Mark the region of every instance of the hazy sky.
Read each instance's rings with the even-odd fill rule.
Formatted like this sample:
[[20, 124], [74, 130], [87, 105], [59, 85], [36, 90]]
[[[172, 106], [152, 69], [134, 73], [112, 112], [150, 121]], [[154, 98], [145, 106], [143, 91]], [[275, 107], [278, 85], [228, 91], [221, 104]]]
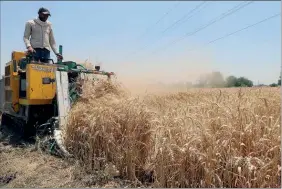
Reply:
[[[43, 6], [49, 9], [52, 15], [50, 19], [53, 25], [57, 45], [62, 44], [64, 48], [64, 56], [65, 60], [85, 61], [87, 59], [92, 62], [100, 62], [103, 69], [116, 72], [119, 77], [129, 78], [132, 82], [135, 79], [152, 81], [156, 79], [162, 81], [194, 80], [199, 74], [210, 71], [220, 71], [226, 76], [231, 74], [237, 76], [245, 76], [257, 83], [267, 83], [277, 82], [280, 73], [281, 57], [281, 15], [206, 46], [208, 42], [234, 32], [280, 12], [281, 8], [281, 1], [254, 2], [205, 28], [205, 26], [213, 20], [242, 2], [236, 1], [229, 2], [215, 1], [208, 1], [199, 9], [182, 21], [176, 22], [188, 13], [203, 2], [197, 1], [193, 2], [185, 1], [179, 2], [178, 7], [176, 1], [152, 2], [148, 1], [100, 2], [96, 1], [68, 2], [43, 1], [1, 2], [1, 72], [3, 73], [4, 64], [9, 61], [13, 50], [25, 50], [23, 39], [24, 27], [27, 20], [36, 18], [38, 9]], [[189, 36], [173, 44], [170, 43], [179, 39], [186, 34]], [[155, 24], [169, 9], [173, 9], [161, 20]], [[196, 33], [192, 33], [203, 27]], [[175, 23], [174, 27], [168, 28]], [[139, 53], [133, 54], [136, 50]]]

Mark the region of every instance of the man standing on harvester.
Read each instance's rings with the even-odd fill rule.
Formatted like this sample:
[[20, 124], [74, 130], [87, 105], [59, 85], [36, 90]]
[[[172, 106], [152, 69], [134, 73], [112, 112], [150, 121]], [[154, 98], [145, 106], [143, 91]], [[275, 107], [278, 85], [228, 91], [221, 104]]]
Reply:
[[24, 37], [23, 37], [25, 45], [28, 50], [28, 52], [33, 53], [36, 55], [34, 57], [36, 62], [37, 61], [48, 63], [48, 59], [50, 59], [50, 46], [51, 48], [58, 59], [63, 59], [62, 55], [58, 53], [54, 36], [51, 22], [47, 21], [48, 17], [51, 16], [51, 15], [48, 9], [44, 8], [40, 8], [38, 12], [38, 18], [31, 20], [27, 21], [25, 26]]

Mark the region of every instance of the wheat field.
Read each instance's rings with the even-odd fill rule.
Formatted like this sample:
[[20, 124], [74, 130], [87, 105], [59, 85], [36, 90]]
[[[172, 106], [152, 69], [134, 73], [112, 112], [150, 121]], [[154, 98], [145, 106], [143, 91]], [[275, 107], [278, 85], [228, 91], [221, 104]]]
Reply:
[[96, 81], [83, 86], [83, 94], [80, 100], [76, 103], [71, 111], [70, 118], [65, 133], [65, 141], [68, 149], [88, 172], [103, 169], [110, 164], [115, 166], [121, 178], [144, 183], [152, 187], [277, 187], [281, 187], [280, 118], [280, 88], [256, 88], [204, 89], [191, 89], [185, 92], [178, 92], [162, 94], [148, 94], [140, 96], [132, 95], [117, 83], [110, 83]]

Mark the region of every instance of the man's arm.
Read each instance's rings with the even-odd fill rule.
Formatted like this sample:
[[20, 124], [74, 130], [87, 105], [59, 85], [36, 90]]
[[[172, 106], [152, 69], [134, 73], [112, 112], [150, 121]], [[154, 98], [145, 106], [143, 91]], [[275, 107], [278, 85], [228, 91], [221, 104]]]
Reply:
[[55, 54], [57, 55], [58, 53], [56, 45], [56, 42], [54, 36], [53, 30], [51, 27], [49, 35], [49, 42], [52, 49]]
[[32, 47], [31, 46], [29, 38], [31, 34], [31, 26], [29, 22], [26, 22], [25, 27], [24, 35], [23, 39], [26, 46], [26, 48]]

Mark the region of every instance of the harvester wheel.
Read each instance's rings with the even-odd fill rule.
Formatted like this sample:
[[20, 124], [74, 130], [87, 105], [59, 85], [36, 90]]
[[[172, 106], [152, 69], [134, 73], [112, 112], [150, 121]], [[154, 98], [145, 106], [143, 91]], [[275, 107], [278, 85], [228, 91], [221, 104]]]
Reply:
[[13, 145], [21, 145], [25, 143], [24, 141], [25, 141], [23, 136], [24, 130], [24, 122], [23, 124], [22, 120], [18, 119], [15, 117], [5, 113], [3, 113], [2, 116], [0, 129], [1, 135], [1, 140], [4, 140]]

